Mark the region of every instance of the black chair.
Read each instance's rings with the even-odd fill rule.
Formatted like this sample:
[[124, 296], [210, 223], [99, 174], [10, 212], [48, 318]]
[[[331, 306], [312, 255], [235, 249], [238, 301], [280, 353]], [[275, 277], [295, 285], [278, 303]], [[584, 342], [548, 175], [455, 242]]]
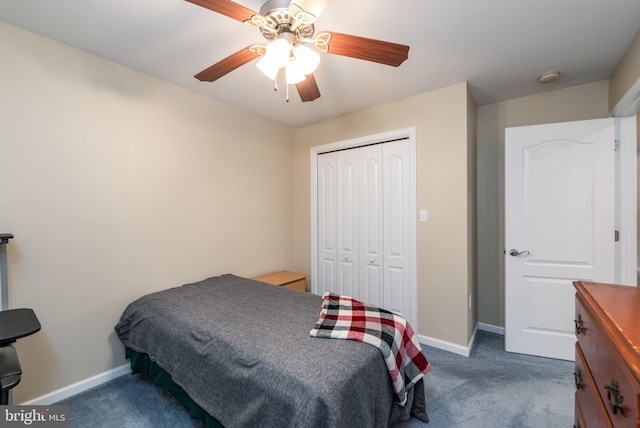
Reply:
[[0, 400], [0, 405], [8, 405], [10, 400], [10, 390], [20, 382], [22, 373], [20, 364], [17, 353], [12, 344], [18, 339], [35, 333], [41, 329], [41, 325], [33, 310], [28, 308], [12, 309], [7, 309], [8, 301], [8, 296], [6, 280], [6, 270], [7, 268], [5, 247], [9, 240], [14, 236], [10, 234], [0, 234], [0, 267], [2, 270], [2, 305], [3, 309], [0, 313], [0, 383], [1, 387]]

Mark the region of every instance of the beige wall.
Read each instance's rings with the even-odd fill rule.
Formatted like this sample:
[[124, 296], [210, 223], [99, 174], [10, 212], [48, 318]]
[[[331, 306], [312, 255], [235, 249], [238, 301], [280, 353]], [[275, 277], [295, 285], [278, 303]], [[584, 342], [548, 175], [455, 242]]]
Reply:
[[478, 107], [477, 111], [478, 129], [478, 179], [477, 186], [478, 208], [478, 321], [497, 326], [504, 326], [504, 280], [503, 276], [504, 224], [504, 168], [504, 129], [508, 127], [601, 118], [608, 117], [608, 81], [601, 81], [554, 91], [544, 92], [534, 95]]
[[[294, 234], [294, 263], [297, 270], [310, 274], [310, 148], [317, 146], [409, 127], [416, 127], [417, 139], [417, 209], [429, 209], [429, 222], [417, 223], [417, 243], [418, 333], [466, 347], [469, 339], [468, 324], [467, 294], [473, 280], [472, 264], [468, 262], [467, 257], [473, 232], [468, 220], [473, 210], [468, 184], [475, 181], [475, 177], [469, 177], [474, 161], [469, 152], [474, 143], [469, 129], [474, 120], [468, 120], [470, 99], [466, 83], [453, 86], [300, 128], [294, 129]], [[471, 114], [475, 117], [475, 110], [471, 108]]]
[[640, 80], [640, 30], [631, 42], [623, 57], [610, 77], [609, 94], [609, 111], [611, 111], [632, 86]]
[[0, 232], [16, 235], [8, 246], [11, 307], [33, 307], [42, 324], [42, 331], [17, 343], [24, 373], [22, 381], [13, 391], [16, 404], [37, 397], [126, 363], [122, 347], [112, 330], [126, 304], [145, 293], [228, 272], [249, 276], [291, 266], [292, 218], [291, 130], [126, 68], [0, 23], [0, 95]]

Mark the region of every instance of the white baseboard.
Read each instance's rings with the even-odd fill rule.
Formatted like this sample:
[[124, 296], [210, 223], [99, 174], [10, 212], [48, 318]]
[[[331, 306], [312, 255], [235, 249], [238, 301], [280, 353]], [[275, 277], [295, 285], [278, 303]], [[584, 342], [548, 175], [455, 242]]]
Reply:
[[420, 343], [429, 346], [450, 352], [464, 356], [469, 357], [472, 348], [475, 341], [475, 335], [477, 331], [477, 325], [467, 346], [466, 347], [461, 345], [426, 336], [418, 334], [418, 339]]
[[478, 329], [489, 332], [502, 335], [504, 336], [505, 334], [505, 328], [503, 327], [493, 325], [484, 323], [478, 323]]
[[444, 350], [450, 352], [469, 357], [475, 343], [476, 335], [477, 331], [480, 330], [505, 336], [505, 328], [503, 327], [493, 325], [484, 323], [477, 323], [472, 335], [467, 346], [464, 346], [422, 335], [418, 335], [419, 342], [422, 344]]
[[55, 391], [20, 404], [23, 405], [50, 405], [92, 388], [126, 374], [131, 373], [130, 365], [128, 364], [123, 365], [91, 377]]
[[466, 356], [469, 356], [472, 350], [475, 345], [476, 335], [479, 328], [478, 324], [476, 323], [474, 330], [470, 339], [468, 343], [467, 348], [469, 350], [469, 354]]

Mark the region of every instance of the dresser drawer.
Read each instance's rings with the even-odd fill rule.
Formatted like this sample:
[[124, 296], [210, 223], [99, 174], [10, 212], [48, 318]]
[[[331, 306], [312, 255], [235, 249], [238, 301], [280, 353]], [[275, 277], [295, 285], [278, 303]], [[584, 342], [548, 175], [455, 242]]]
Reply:
[[588, 426], [597, 427], [613, 427], [596, 387], [593, 377], [579, 344], [576, 342], [576, 353], [574, 377], [576, 386], [576, 415], [578, 415], [578, 407], [579, 405], [582, 422], [578, 425], [584, 428]]
[[588, 427], [585, 421], [585, 418], [581, 403], [577, 392], [576, 391], [575, 404], [575, 410], [574, 423], [573, 427], [576, 428], [586, 428]]
[[640, 387], [629, 370], [624, 364], [616, 350], [606, 336], [599, 324], [595, 323], [589, 312], [585, 308], [578, 295], [576, 303], [576, 333], [586, 364], [591, 372], [597, 390], [611, 421], [615, 427], [638, 427], [638, 398], [640, 394]]
[[582, 412], [582, 406], [580, 405], [580, 401], [578, 398], [578, 394], [576, 391], [576, 400], [575, 415], [573, 419], [573, 428], [587, 428], [587, 424], [585, 424], [584, 420], [584, 416]]

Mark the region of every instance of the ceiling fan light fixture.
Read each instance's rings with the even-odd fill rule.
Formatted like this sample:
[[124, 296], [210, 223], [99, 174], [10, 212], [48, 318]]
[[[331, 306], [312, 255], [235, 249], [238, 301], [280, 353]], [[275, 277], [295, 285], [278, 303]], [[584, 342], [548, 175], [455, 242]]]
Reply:
[[291, 49], [290, 44], [285, 38], [280, 38], [271, 42], [266, 46], [265, 53], [255, 66], [271, 80], [275, 80], [279, 69], [287, 65], [289, 62], [291, 55]]
[[303, 81], [306, 77], [305, 73], [303, 72], [301, 64], [296, 60], [291, 60], [286, 66], [285, 70], [286, 84], [295, 84]]
[[311, 49], [306, 47], [302, 45], [298, 45], [294, 50], [294, 54], [295, 60], [298, 64], [303, 74], [308, 75], [314, 72], [317, 68], [320, 62], [320, 55], [316, 52]]
[[318, 67], [320, 60], [319, 54], [312, 50], [300, 44], [295, 45], [286, 37], [281, 37], [269, 43], [266, 47], [265, 52], [261, 59], [256, 64], [257, 68], [271, 80], [275, 80], [280, 68], [285, 68], [285, 76], [287, 84], [295, 84], [305, 80], [306, 76], [313, 73]]
[[289, 62], [291, 49], [289, 42], [283, 38], [279, 38], [267, 44], [265, 56], [269, 61], [274, 63], [279, 67], [283, 67]]

